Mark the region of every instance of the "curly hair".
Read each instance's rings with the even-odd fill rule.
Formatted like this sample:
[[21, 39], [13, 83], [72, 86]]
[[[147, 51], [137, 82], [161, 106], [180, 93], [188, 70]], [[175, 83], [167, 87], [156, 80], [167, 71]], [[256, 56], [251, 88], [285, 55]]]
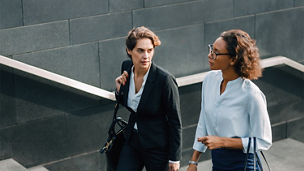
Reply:
[[220, 36], [226, 43], [229, 54], [231, 54], [231, 58], [233, 58], [235, 62], [234, 67], [236, 73], [243, 78], [246, 78], [251, 80], [253, 79], [257, 79], [262, 76], [262, 69], [260, 65], [260, 58], [259, 51], [256, 45], [256, 41], [252, 39], [249, 35], [249, 34], [242, 30], [237, 29], [233, 29], [233, 30], [224, 31]]
[[[162, 45], [161, 44], [161, 42], [156, 34], [149, 29], [143, 26], [139, 27], [137, 27], [130, 30], [126, 39], [126, 45], [127, 49], [132, 50], [133, 50], [137, 43], [137, 40], [145, 38], [147, 38], [151, 40], [154, 47]], [[130, 58], [131, 56], [127, 53]]]

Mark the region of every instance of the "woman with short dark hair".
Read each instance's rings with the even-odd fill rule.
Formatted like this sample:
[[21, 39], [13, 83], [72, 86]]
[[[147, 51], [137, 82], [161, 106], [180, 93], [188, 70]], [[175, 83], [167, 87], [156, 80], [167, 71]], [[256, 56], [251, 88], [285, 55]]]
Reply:
[[[241, 30], [230, 30], [222, 33], [209, 48], [209, 52], [208, 57], [211, 70], [205, 78], [202, 87], [202, 92], [201, 111], [193, 147], [194, 151], [191, 159], [189, 163], [188, 171], [198, 170], [196, 166], [200, 156], [207, 148], [211, 150], [213, 167], [213, 171], [229, 170], [238, 171], [243, 171], [245, 167], [246, 154], [250, 137], [256, 137], [256, 146], [257, 150], [268, 150], [272, 144], [272, 135], [270, 122], [267, 110], [266, 100], [264, 95], [261, 91], [251, 80], [256, 79], [262, 75], [259, 53], [255, 41], [245, 32]], [[247, 170], [253, 170], [254, 165], [253, 142], [251, 144], [250, 153], [247, 162]]]

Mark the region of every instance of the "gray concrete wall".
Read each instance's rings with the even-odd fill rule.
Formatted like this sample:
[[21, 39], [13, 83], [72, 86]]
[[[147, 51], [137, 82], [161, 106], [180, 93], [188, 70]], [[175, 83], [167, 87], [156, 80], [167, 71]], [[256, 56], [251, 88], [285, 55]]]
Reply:
[[[129, 30], [133, 27], [143, 25], [149, 27], [158, 34], [163, 44], [156, 49], [156, 63], [166, 68], [177, 77], [208, 70], [206, 45], [213, 42], [216, 37], [224, 30], [235, 28], [240, 28], [250, 33], [256, 40], [263, 58], [278, 55], [284, 55], [302, 63], [304, 59], [301, 49], [304, 40], [299, 38], [304, 29], [304, 24], [299, 21], [304, 14], [304, 7], [302, 1], [282, 0], [261, 0], [257, 1], [251, 0], [247, 1], [235, 0], [171, 0], [161, 1], [133, 0], [129, 2], [113, 0], [66, 1], [60, 0], [51, 1], [17, 0], [11, 1], [5, 0], [0, 3], [0, 54], [31, 64], [35, 64], [39, 67], [109, 90], [113, 90], [113, 80], [118, 72], [106, 72], [112, 69], [113, 65], [119, 65], [126, 56], [124, 52], [124, 38]], [[74, 63], [83, 63], [87, 58], [89, 62], [80, 68], [75, 69]], [[70, 61], [75, 60], [64, 67], [59, 61]], [[98, 48], [90, 48], [84, 44], [97, 44]], [[110, 44], [116, 42], [115, 46], [104, 48], [105, 44]], [[183, 69], [178, 69], [183, 62]], [[116, 41], [121, 38], [120, 44]], [[100, 60], [96, 64], [95, 60]]]
[[[162, 45], [156, 48], [154, 62], [171, 72], [178, 77], [209, 70], [207, 58], [207, 45], [213, 42], [222, 31], [234, 28], [240, 28], [248, 32], [257, 42], [262, 58], [278, 55], [283, 55], [304, 64], [303, 45], [304, 24], [300, 22], [304, 15], [304, 3], [300, 0], [155, 0], [90, 0], [84, 1], [76, 0], [39, 0], [0, 0], [0, 54], [101, 88], [112, 91], [114, 87], [114, 78], [119, 75], [121, 62], [126, 58], [124, 40], [127, 33], [132, 27], [144, 25], [152, 29], [161, 39]], [[104, 156], [101, 156], [96, 152], [103, 142], [110, 119], [114, 102], [106, 100], [98, 101], [28, 78], [15, 74], [6, 68], [0, 68], [0, 159], [12, 157], [25, 166], [32, 166], [45, 163], [55, 162], [46, 166], [51, 170], [63, 170], [67, 167], [71, 170], [103, 170], [105, 166]], [[301, 131], [303, 131], [304, 75], [287, 67], [278, 67], [265, 70], [263, 78], [256, 82], [266, 94], [271, 121], [273, 125], [273, 134], [274, 140], [290, 137], [304, 141]], [[183, 164], [187, 161], [191, 153], [191, 148], [200, 106], [200, 83], [180, 88], [184, 137]], [[210, 157], [209, 151], [202, 159], [206, 159]]]

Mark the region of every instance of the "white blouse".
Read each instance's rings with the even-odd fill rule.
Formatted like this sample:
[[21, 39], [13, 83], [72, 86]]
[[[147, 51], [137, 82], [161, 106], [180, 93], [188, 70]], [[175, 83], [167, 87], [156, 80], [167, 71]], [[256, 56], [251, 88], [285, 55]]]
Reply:
[[[141, 87], [139, 91], [136, 94], [135, 92], [134, 71], [133, 73], [134, 67], [134, 65], [131, 69], [130, 79], [129, 90], [127, 103], [128, 107], [130, 107], [133, 111], [137, 112], [137, 109], [141, 98], [146, 81], [150, 70], [150, 67], [149, 69], [145, 74], [143, 78], [143, 82]], [[136, 124], [135, 122], [134, 129], [138, 129], [137, 126], [137, 122]]]
[[[220, 95], [220, 86], [223, 79], [221, 70], [217, 70], [215, 71], [210, 71], [203, 82], [202, 89], [202, 94], [201, 111], [194, 142], [193, 149], [204, 153], [207, 147], [202, 143], [197, 141], [197, 138], [211, 135], [223, 137], [240, 137], [243, 145], [243, 152], [246, 153], [249, 139], [249, 137], [257, 137], [257, 150], [268, 150], [272, 144], [272, 135], [270, 122], [267, 110], [267, 106], [265, 96], [261, 91], [254, 83], [247, 79], [243, 79], [240, 77], [234, 80], [228, 82], [225, 91]], [[253, 152], [253, 142], [251, 144], [250, 152]]]

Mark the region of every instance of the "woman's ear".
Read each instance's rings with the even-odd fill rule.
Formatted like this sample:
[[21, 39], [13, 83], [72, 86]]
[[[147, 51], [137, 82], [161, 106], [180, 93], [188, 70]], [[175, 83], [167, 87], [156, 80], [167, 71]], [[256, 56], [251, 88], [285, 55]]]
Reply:
[[234, 66], [236, 62], [236, 58], [231, 58], [231, 60], [230, 65], [233, 66]]
[[126, 49], [127, 53], [131, 56], [131, 49], [130, 51], [127, 47]]

